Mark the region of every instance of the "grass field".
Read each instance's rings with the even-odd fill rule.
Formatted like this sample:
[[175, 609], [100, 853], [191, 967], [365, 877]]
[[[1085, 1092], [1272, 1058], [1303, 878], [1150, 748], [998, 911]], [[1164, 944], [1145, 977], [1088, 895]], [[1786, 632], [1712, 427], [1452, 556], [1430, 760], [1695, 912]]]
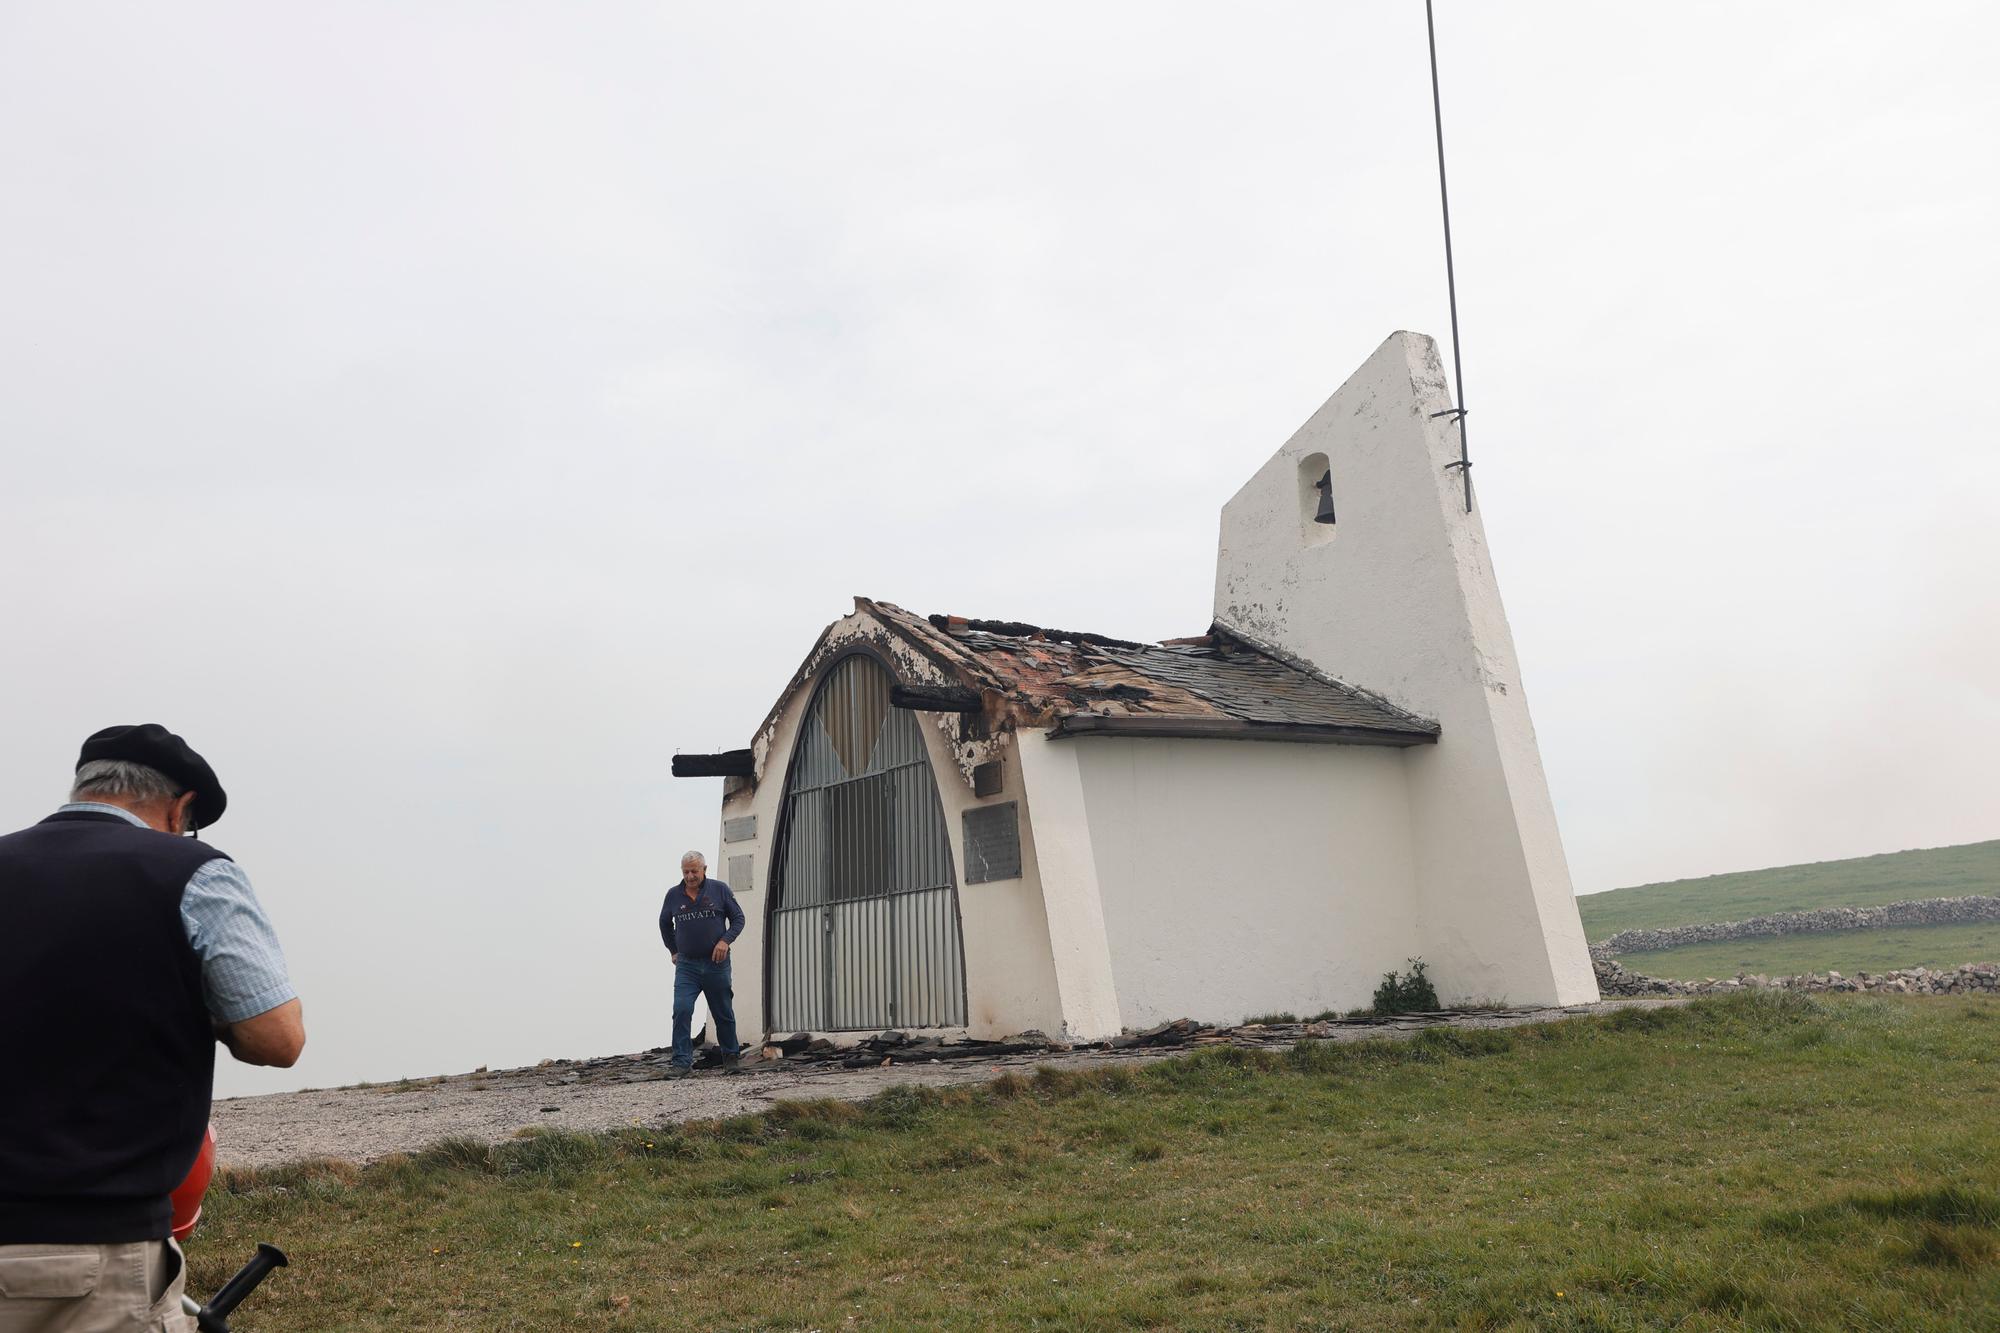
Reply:
[[1878, 904], [1902, 900], [2000, 893], [2000, 840], [1951, 847], [1905, 851], [1848, 860], [1783, 867], [1638, 886], [1582, 896], [1577, 900], [1587, 938], [1595, 942], [1626, 929], [1740, 920], [1779, 911]]
[[540, 1134], [493, 1149], [464, 1141], [359, 1171], [332, 1164], [229, 1175], [210, 1195], [208, 1219], [190, 1247], [195, 1291], [210, 1291], [259, 1238], [285, 1244], [294, 1258], [238, 1315], [245, 1333], [285, 1330], [968, 1329], [1958, 1329], [2000, 1326], [2000, 1006], [1990, 1001], [1752, 994], [1526, 1028], [1424, 1034], [1413, 1042], [1307, 1046], [1285, 1053], [1217, 1049], [1137, 1068], [1040, 1075], [947, 1092], [894, 1091], [868, 1104], [790, 1103], [760, 1117], [591, 1138]]
[[1917, 966], [1950, 967], [1969, 962], [2000, 962], [2000, 923], [1886, 928], [1767, 937], [1686, 946], [1617, 956], [1627, 968], [1652, 976], [1681, 979], [1724, 978], [1743, 972], [1776, 976], [1837, 970], [1850, 976], [1861, 971], [1880, 972]]

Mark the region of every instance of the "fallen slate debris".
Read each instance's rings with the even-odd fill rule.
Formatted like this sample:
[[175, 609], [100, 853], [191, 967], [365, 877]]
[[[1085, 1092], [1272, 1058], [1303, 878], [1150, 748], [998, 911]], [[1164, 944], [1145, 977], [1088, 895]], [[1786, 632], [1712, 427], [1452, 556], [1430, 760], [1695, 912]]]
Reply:
[[763, 1047], [763, 1059], [791, 1067], [822, 1065], [855, 1068], [946, 1061], [985, 1061], [1074, 1051], [1148, 1049], [1228, 1044], [1239, 1046], [1289, 1046], [1303, 1040], [1330, 1038], [1338, 1029], [1371, 1028], [1406, 1030], [1435, 1026], [1472, 1014], [1500, 1015], [1531, 1012], [1526, 1009], [1448, 1009], [1383, 1016], [1362, 1015], [1305, 1022], [1284, 1022], [1215, 1027], [1185, 1017], [1097, 1042], [1077, 1043], [1057, 1041], [1034, 1029], [996, 1040], [922, 1037], [891, 1029], [842, 1046], [801, 1032]]
[[1049, 1052], [1058, 1046], [1041, 1033], [1025, 1033], [998, 1040], [958, 1038], [915, 1037], [896, 1030], [867, 1036], [852, 1044], [839, 1047], [821, 1038], [783, 1056], [786, 1067], [828, 1063], [848, 1068], [947, 1061], [973, 1061]]
[[670, 1057], [664, 1049], [590, 1060], [547, 1060], [531, 1066], [478, 1070], [402, 1082], [218, 1100], [212, 1110], [231, 1165], [262, 1166], [322, 1155], [363, 1163], [458, 1136], [500, 1143], [529, 1126], [557, 1126], [573, 1132], [595, 1132], [762, 1112], [778, 1101], [830, 1098], [859, 1101], [904, 1083], [936, 1088], [974, 1086], [1011, 1071], [1018, 1079], [1045, 1067], [1077, 1069], [1170, 1062], [1219, 1040], [1275, 1052], [1295, 1042], [1365, 1042], [1378, 1037], [1406, 1037], [1444, 1023], [1470, 1031], [1563, 1020], [1572, 1016], [1683, 1003], [1676, 996], [1504, 1010], [1483, 1007], [1460, 1013], [1200, 1028], [1188, 1023], [1185, 1044], [1116, 1050], [1097, 1042], [1094, 1049], [1055, 1054], [1060, 1040], [1001, 1059], [912, 1065], [943, 1050], [991, 1051], [993, 1043], [931, 1043], [921, 1034], [905, 1033], [915, 1051], [882, 1054], [901, 1068], [843, 1069], [837, 1061], [746, 1058], [742, 1066], [681, 1081], [618, 1086], [658, 1076]]
[[1180, 1045], [1186, 1043], [1198, 1033], [1206, 1030], [1205, 1026], [1189, 1019], [1182, 1018], [1135, 1033], [1124, 1033], [1110, 1039], [1109, 1046], [1113, 1049]]
[[[697, 1053], [697, 1072], [726, 1075], [781, 1069], [848, 1069], [944, 1062], [994, 1062], [1079, 1051], [1165, 1050], [1225, 1045], [1244, 1047], [1286, 1047], [1302, 1041], [1332, 1038], [1339, 1029], [1411, 1030], [1439, 1025], [1471, 1015], [1499, 1016], [1532, 1012], [1526, 1009], [1451, 1009], [1383, 1016], [1374, 1015], [1216, 1027], [1184, 1017], [1096, 1042], [1075, 1043], [1056, 1040], [1035, 1029], [998, 1039], [941, 1038], [891, 1029], [842, 1043], [800, 1032], [746, 1050], [738, 1064], [726, 1065], [714, 1047], [704, 1047]], [[672, 1051], [661, 1046], [639, 1053], [576, 1061], [549, 1060], [521, 1073], [538, 1075], [550, 1087], [639, 1083], [668, 1078]]]

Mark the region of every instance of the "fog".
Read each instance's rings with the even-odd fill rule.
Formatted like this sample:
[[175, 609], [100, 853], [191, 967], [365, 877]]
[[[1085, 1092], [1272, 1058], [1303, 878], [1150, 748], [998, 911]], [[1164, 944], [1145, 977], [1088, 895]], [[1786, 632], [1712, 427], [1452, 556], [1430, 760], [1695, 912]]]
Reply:
[[[5, 604], [0, 821], [18, 828], [60, 801], [80, 739], [109, 723], [163, 721], [214, 761], [232, 801], [211, 839], [245, 865], [276, 921], [306, 1004], [312, 1044], [294, 1071], [224, 1071], [223, 1093], [342, 1083], [639, 1049], [668, 1039], [669, 973], [653, 920], [682, 849], [715, 850], [719, 782], [670, 778], [671, 753], [741, 747], [820, 630], [862, 593], [913, 608], [1159, 638], [1207, 628], [1219, 506], [1393, 329], [1417, 328], [1449, 346], [1422, 5], [110, 6], [73, 2], [0, 12], [0, 276]], [[1473, 472], [1578, 889], [2000, 836], [1990, 757], [2000, 740], [1995, 512], [2000, 466], [1986, 393], [1996, 337], [1995, 12], [1973, 4], [1438, 5]]]

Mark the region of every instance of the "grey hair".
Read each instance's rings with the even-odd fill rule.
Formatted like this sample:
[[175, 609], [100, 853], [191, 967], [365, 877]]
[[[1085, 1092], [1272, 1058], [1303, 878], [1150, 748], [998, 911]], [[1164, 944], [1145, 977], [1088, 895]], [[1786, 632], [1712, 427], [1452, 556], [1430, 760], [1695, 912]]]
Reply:
[[93, 796], [125, 797], [143, 800], [164, 799], [171, 800], [183, 794], [186, 788], [163, 773], [151, 767], [123, 760], [95, 760], [83, 764], [77, 769], [70, 796], [71, 801], [85, 800]]
[[700, 863], [705, 869], [707, 864], [705, 856], [702, 852], [691, 850], [683, 854], [680, 863], [684, 868], [691, 861]]

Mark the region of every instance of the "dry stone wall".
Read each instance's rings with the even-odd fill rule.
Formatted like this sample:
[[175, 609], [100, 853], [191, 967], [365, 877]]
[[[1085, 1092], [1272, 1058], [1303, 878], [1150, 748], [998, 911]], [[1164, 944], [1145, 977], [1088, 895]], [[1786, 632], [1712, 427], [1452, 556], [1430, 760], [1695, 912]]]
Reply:
[[1986, 963], [1965, 964], [1951, 969], [1911, 968], [1882, 973], [1861, 972], [1850, 978], [1838, 972], [1774, 977], [1756, 974], [1691, 982], [1651, 977], [1627, 970], [1613, 959], [1595, 959], [1600, 991], [1604, 996], [1681, 995], [1716, 994], [1752, 988], [1768, 988], [1815, 992], [1866, 992], [1908, 994], [1980, 994], [2000, 996], [2000, 964]]
[[1654, 951], [1690, 945], [1765, 936], [1903, 926], [1960, 924], [2000, 921], [2000, 896], [1970, 896], [1902, 901], [1874, 907], [1839, 907], [1779, 913], [1737, 921], [1623, 931], [1589, 947], [1594, 961], [1600, 964], [1619, 954]]

